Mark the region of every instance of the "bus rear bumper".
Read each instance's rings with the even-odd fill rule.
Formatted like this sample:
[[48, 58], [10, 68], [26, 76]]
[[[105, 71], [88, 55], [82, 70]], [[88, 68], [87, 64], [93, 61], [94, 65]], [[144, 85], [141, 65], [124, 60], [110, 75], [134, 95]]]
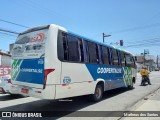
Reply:
[[35, 88], [31, 87], [33, 88], [26, 86], [16, 85], [12, 85], [11, 89], [11, 93], [14, 94], [19, 94], [24, 96], [28, 96], [42, 99], [47, 99], [52, 100], [50, 99], [55, 99], [55, 85], [51, 85], [47, 86], [46, 87], [45, 89], [39, 88]]

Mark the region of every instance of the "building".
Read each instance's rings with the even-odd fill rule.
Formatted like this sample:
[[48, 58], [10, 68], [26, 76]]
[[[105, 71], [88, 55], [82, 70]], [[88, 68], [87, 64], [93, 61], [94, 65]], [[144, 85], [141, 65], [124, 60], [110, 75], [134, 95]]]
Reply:
[[11, 66], [11, 54], [8, 52], [0, 50], [0, 66]]
[[149, 54], [145, 55], [145, 58], [144, 55], [140, 54], [141, 55], [136, 55], [137, 61], [136, 59], [137, 65], [137, 70], [139, 71], [142, 67], [143, 66], [147, 66], [148, 70], [152, 71], [155, 70], [156, 64], [154, 58], [154, 56], [152, 55], [147, 55]]

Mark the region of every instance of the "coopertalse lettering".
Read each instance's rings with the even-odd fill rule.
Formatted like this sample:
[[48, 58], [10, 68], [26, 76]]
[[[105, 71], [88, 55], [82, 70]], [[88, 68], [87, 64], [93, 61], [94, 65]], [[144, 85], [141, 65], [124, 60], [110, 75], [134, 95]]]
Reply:
[[31, 69], [27, 68], [23, 68], [19, 71], [24, 72], [28, 72], [39, 73], [43, 73], [43, 69]]
[[97, 70], [98, 75], [99, 74], [108, 73], [122, 73], [122, 69], [120, 68], [100, 68], [100, 66]]

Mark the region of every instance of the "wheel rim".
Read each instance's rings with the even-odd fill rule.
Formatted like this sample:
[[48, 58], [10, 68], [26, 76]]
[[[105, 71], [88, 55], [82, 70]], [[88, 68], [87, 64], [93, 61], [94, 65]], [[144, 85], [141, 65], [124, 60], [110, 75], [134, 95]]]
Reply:
[[102, 92], [100, 88], [97, 88], [95, 92], [95, 95], [97, 99], [100, 99], [101, 97]]

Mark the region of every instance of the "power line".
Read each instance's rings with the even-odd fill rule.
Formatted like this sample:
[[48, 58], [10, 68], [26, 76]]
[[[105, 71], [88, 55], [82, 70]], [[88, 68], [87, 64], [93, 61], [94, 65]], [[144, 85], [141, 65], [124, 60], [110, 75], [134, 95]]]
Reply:
[[[60, 12], [53, 10], [53, 8], [51, 9], [47, 8], [49, 7], [44, 7], [38, 2], [33, 1], [35, 0], [31, 1], [33, 0], [26, 0], [28, 1], [24, 0], [22, 1], [26, 3], [24, 5], [28, 6], [26, 7], [31, 7], [33, 9], [40, 12], [37, 13], [41, 13], [46, 15], [44, 16], [48, 15], [53, 16], [54, 15], [58, 17], [56, 18], [62, 17], [64, 19], [65, 18], [70, 19], [72, 19], [67, 16], [63, 14], [63, 17], [62, 15]], [[36, 3], [36, 7], [35, 5]]]
[[19, 33], [14, 31], [2, 29], [0, 27], [0, 31], [1, 31], [14, 34], [19, 34]]
[[0, 21], [8, 23], [22, 27], [27, 28], [31, 28], [23, 25], [22, 25], [12, 22], [6, 20], [0, 19]]
[[133, 45], [138, 44], [149, 44], [156, 43], [160, 42], [160, 38], [154, 38], [152, 39], [143, 40], [132, 42], [126, 42], [127, 45], [132, 45], [135, 44]]
[[139, 30], [143, 29], [147, 29], [152, 27], [156, 27], [160, 26], [160, 23], [156, 23], [152, 24], [143, 26], [140, 26], [132, 28], [125, 29], [121, 30], [114, 31], [112, 32], [108, 32], [113, 34], [114, 32], [114, 34], [118, 33], [127, 32]]
[[11, 34], [10, 33], [8, 34], [9, 33], [0, 32], [0, 35], [12, 36], [17, 37], [17, 35]]
[[123, 47], [147, 47], [160, 45], [160, 42], [155, 42], [157, 43], [147, 43], [137, 44], [133, 44], [125, 46]]
[[130, 47], [134, 48], [137, 47], [135, 48], [140, 47], [147, 47], [156, 46], [160, 46], [160, 42], [155, 42], [157, 43], [144, 43], [136, 44], [132, 44], [127, 46], [123, 46], [127, 48]]
[[133, 42], [125, 42], [128, 43], [125, 47], [124, 45], [125, 48], [133, 47], [131, 48], [145, 47], [158, 46], [160, 45], [160, 36], [159, 38], [157, 37], [155, 38], [154, 38], [142, 40], [137, 41]]

